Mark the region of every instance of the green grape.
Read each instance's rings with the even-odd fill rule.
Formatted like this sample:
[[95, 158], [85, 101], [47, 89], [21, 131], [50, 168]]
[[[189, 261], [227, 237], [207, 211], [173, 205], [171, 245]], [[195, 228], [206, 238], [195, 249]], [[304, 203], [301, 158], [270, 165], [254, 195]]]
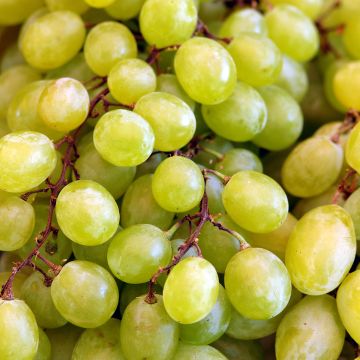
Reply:
[[287, 91], [298, 103], [303, 99], [305, 95], [308, 90], [308, 78], [304, 66], [301, 64], [284, 55], [282, 69], [278, 79], [275, 84], [280, 87]]
[[47, 136], [51, 139], [57, 140], [63, 137], [63, 133], [54, 130], [45, 125], [40, 118], [38, 110], [39, 100], [46, 86], [50, 85], [50, 81], [39, 80], [41, 81], [35, 81], [25, 86], [15, 94], [8, 108], [7, 115], [7, 122], [11, 131], [22, 131], [26, 130], [37, 131]]
[[148, 123], [139, 115], [130, 111], [121, 109], [110, 111], [103, 115], [97, 123], [94, 130], [94, 144], [96, 149], [103, 159], [116, 166], [136, 166], [148, 159], [152, 152], [155, 140], [153, 131]]
[[142, 97], [136, 104], [134, 111], [148, 121], [154, 132], [155, 138], [155, 142], [154, 146], [157, 150], [164, 151], [174, 151], [186, 145], [192, 138], [195, 132], [196, 124], [196, 120], [192, 111], [186, 103], [172, 94], [161, 92], [153, 92]]
[[360, 59], [360, 46], [358, 41], [360, 34], [360, 25], [358, 21], [357, 20], [353, 20], [348, 22], [347, 21], [344, 31], [342, 39], [347, 51], [356, 59]]
[[327, 295], [313, 297], [307, 296], [292, 308], [285, 316], [282, 320], [278, 328], [276, 336], [276, 359], [282, 360], [287, 359], [305, 359], [334, 360], [338, 359], [344, 343], [345, 335], [345, 331], [337, 312], [335, 299]]
[[74, 348], [72, 356], [72, 360], [96, 360], [101, 359], [126, 360], [120, 347], [119, 339], [120, 325], [120, 320], [113, 318], [98, 328], [85, 330], [81, 335]]
[[321, 194], [329, 188], [339, 178], [343, 163], [343, 151], [340, 145], [334, 143], [329, 139], [325, 137], [313, 137], [305, 140], [297, 145], [291, 152], [283, 164], [282, 173], [282, 181], [285, 188], [289, 193], [299, 197], [309, 197]]
[[38, 328], [39, 336], [39, 343], [36, 355], [35, 354], [34, 360], [51, 360], [51, 345], [49, 340], [47, 336], [44, 331], [40, 328]]
[[136, 284], [143, 283], [149, 280], [153, 274], [157, 271], [159, 267], [163, 267], [167, 265], [171, 258], [171, 245], [164, 232], [155, 226], [148, 224], [140, 224], [131, 226], [117, 234], [112, 240], [108, 250], [108, 263], [111, 270], [116, 277], [127, 283]]
[[36, 354], [39, 341], [39, 336], [38, 327], [35, 318], [30, 309], [22, 300], [4, 300], [0, 299], [0, 331], [2, 335], [0, 339], [0, 351], [2, 360], [12, 360], [16, 358], [18, 360], [29, 360], [34, 358]]
[[345, 154], [347, 163], [352, 167], [359, 173], [360, 173], [360, 162], [358, 154], [359, 154], [360, 144], [360, 125], [356, 125], [354, 129], [351, 132], [348, 141], [347, 141]]
[[261, 35], [253, 33], [242, 33], [237, 36], [230, 44], [227, 48], [233, 59], [236, 65], [238, 79], [252, 86], [262, 86], [274, 83], [278, 78], [280, 74], [282, 66], [282, 56], [280, 51], [274, 43], [269, 39]]
[[270, 86], [259, 89], [259, 93], [263, 98], [267, 107], [268, 119], [264, 129], [252, 140], [255, 144], [268, 150], [274, 150], [276, 151], [285, 149], [291, 146], [299, 137], [303, 128], [303, 116], [299, 105], [286, 91], [277, 86]]
[[359, 200], [360, 192], [360, 188], [350, 195], [350, 196], [346, 201], [344, 205], [344, 209], [348, 212], [351, 217], [352, 218], [355, 230], [356, 238], [360, 240], [360, 198]]
[[55, 149], [53, 143], [44, 135], [40, 133], [28, 131], [14, 132], [6, 135], [0, 139], [0, 166], [1, 170], [0, 177], [0, 189], [5, 191], [17, 193], [27, 191], [39, 185], [51, 174], [55, 167], [57, 159]]
[[215, 269], [209, 261], [198, 257], [188, 257], [178, 263], [171, 271], [165, 283], [163, 293], [165, 309], [170, 316], [176, 321], [182, 324], [191, 324], [200, 321], [210, 313], [217, 300], [219, 289], [218, 277]]
[[163, 230], [165, 230], [169, 228], [172, 222], [174, 215], [174, 213], [166, 211], [157, 204], [152, 193], [152, 181], [153, 175], [147, 174], [138, 178], [130, 185], [123, 198], [121, 208], [121, 224], [126, 228], [132, 225], [139, 224], [150, 224], [158, 227]]
[[252, 171], [242, 171], [232, 176], [229, 182], [225, 186], [222, 197], [225, 208], [231, 218], [240, 226], [249, 231], [259, 233], [268, 233], [280, 227], [287, 217], [288, 209], [288, 201], [285, 193], [278, 183], [277, 183], [269, 177], [258, 172]]
[[336, 298], [337, 303], [337, 307], [341, 320], [347, 331], [354, 340], [358, 343], [360, 342], [360, 309], [358, 300], [359, 296], [360, 288], [360, 270], [356, 270], [348, 275], [339, 287]]
[[109, 240], [115, 233], [119, 223], [120, 217], [118, 207], [114, 199], [108, 191], [102, 185], [90, 180], [79, 180], [69, 184], [63, 188], [57, 199], [56, 209], [56, 218], [63, 233], [73, 241], [82, 245], [93, 246], [102, 244]]
[[21, 248], [29, 239], [34, 229], [35, 217], [35, 213], [33, 208], [30, 204], [15, 196], [10, 196], [0, 199], [0, 251], [12, 251]]
[[314, 20], [320, 15], [324, 1], [322, 0], [304, 0], [300, 1], [296, 0], [273, 0], [272, 3], [274, 5], [283, 4], [287, 4], [292, 5], [298, 8], [299, 9], [306, 15], [313, 20]]
[[265, 19], [268, 30], [269, 36], [286, 56], [287, 55], [297, 61], [304, 62], [310, 60], [317, 52], [319, 48], [319, 35], [315, 26], [311, 20], [303, 12], [292, 5], [283, 4], [277, 6], [272, 10], [266, 14]]
[[222, 201], [222, 194], [224, 187], [224, 185], [221, 179], [215, 175], [211, 174], [207, 174], [207, 181], [205, 186], [205, 190], [208, 198], [209, 213], [214, 214], [225, 213], [225, 209], [223, 204]]
[[167, 156], [163, 153], [153, 153], [146, 161], [138, 166], [137, 166], [136, 170], [136, 174], [135, 178], [138, 178], [142, 176], [147, 174], [151, 174], [155, 171], [157, 167]]
[[338, 142], [342, 147], [344, 149], [346, 148], [346, 144], [348, 140], [349, 136], [349, 133], [341, 133], [340, 126], [341, 128], [342, 122], [343, 121], [333, 121], [325, 124], [318, 128], [314, 134], [314, 136], [325, 136], [331, 139], [335, 135], [339, 134], [339, 142]]
[[152, 179], [152, 190], [154, 198], [159, 205], [166, 210], [172, 212], [185, 212], [193, 208], [200, 203], [204, 193], [204, 181], [202, 173], [196, 164], [191, 160], [181, 156], [174, 156], [164, 160], [157, 168]]
[[16, 42], [14, 42], [14, 43], [8, 46], [4, 51], [1, 57], [0, 64], [0, 68], [1, 72], [3, 72], [14, 66], [18, 65], [22, 65], [25, 64], [25, 60], [22, 55], [20, 51]]
[[199, 0], [200, 4], [199, 11], [199, 16], [207, 25], [209, 22], [216, 21], [223, 21], [224, 19], [228, 14], [228, 9], [224, 3], [223, 2], [219, 2], [205, 1]]
[[264, 101], [256, 90], [244, 83], [238, 82], [231, 96], [221, 103], [214, 105], [203, 105], [201, 109], [202, 114], [206, 123], [216, 134], [233, 141], [246, 141], [251, 139], [263, 130], [267, 121], [267, 110]]
[[44, 328], [56, 328], [65, 325], [67, 321], [60, 314], [55, 307], [53, 301], [51, 297], [51, 292], [50, 287], [47, 287], [44, 283], [44, 279], [43, 275], [38, 272], [34, 272], [25, 280], [22, 286], [21, 290], [22, 298], [27, 304], [30, 308], [34, 314], [38, 325]]
[[141, 59], [122, 59], [112, 67], [107, 80], [111, 95], [122, 104], [129, 105], [136, 103], [141, 97], [156, 90], [156, 76], [154, 71], [151, 66]]
[[146, 0], [116, 0], [112, 4], [105, 8], [105, 11], [112, 17], [118, 20], [128, 20], [136, 17], [139, 13], [145, 1]]
[[157, 78], [157, 86], [156, 90], [158, 91], [167, 93], [175, 95], [178, 98], [182, 100], [193, 110], [195, 109], [195, 101], [188, 96], [182, 88], [177, 79], [175, 75], [171, 74], [160, 74]]
[[149, 360], [163, 360], [172, 359], [178, 344], [179, 328], [177, 323], [170, 318], [164, 307], [162, 296], [156, 295], [156, 304], [149, 304], [145, 302], [145, 297], [139, 297], [135, 299], [129, 304], [124, 312], [120, 328], [120, 344], [127, 359], [136, 360], [148, 359]]
[[56, 68], [63, 65], [74, 57], [78, 53], [82, 46], [85, 38], [85, 28], [82, 19], [76, 14], [70, 11], [55, 11], [39, 17], [36, 19], [24, 29], [19, 43], [20, 49], [24, 57], [29, 64], [34, 67], [43, 70], [48, 70]]
[[182, 43], [190, 38], [195, 30], [197, 21], [197, 12], [193, 0], [174, 0], [165, 2], [161, 0], [147, 0], [142, 7], [140, 13], [139, 20], [141, 32], [148, 44], [161, 48]]
[[83, 0], [90, 6], [96, 8], [104, 8], [108, 6], [109, 6], [115, 2], [115, 0]]
[[338, 205], [327, 205], [318, 207], [310, 211], [301, 218], [296, 225], [290, 237], [287, 245], [285, 259], [287, 268], [290, 274], [294, 286], [303, 293], [311, 295], [319, 295], [327, 293], [338, 287], [341, 282], [349, 271], [354, 261], [356, 250], [356, 240], [354, 228], [350, 215]]
[[[290, 277], [285, 266], [279, 258], [269, 251], [261, 248], [249, 248], [240, 252], [233, 256], [227, 265], [225, 272], [225, 284], [226, 292], [232, 304], [239, 313], [248, 318], [253, 319], [262, 320], [271, 318], [281, 313], [288, 303], [291, 295], [291, 282]], [[256, 273], [256, 278], [252, 275]]]
[[104, 76], [108, 75], [113, 66], [121, 59], [136, 58], [137, 54], [137, 46], [136, 41], [133, 35], [125, 25], [111, 21], [105, 21], [92, 28], [86, 39], [84, 50], [85, 59], [88, 65], [97, 75]]
[[258, 11], [248, 8], [250, 9], [244, 9], [238, 10], [234, 12], [229, 16], [226, 19], [222, 24], [219, 32], [219, 36], [222, 37], [236, 38], [244, 32], [249, 33], [255, 33], [266, 36], [267, 34], [267, 30], [264, 18]]
[[32, 1], [26, 0], [0, 0], [0, 25], [4, 25], [6, 26], [19, 24], [26, 20], [32, 13], [38, 9], [43, 6], [43, 0], [30, 0]]
[[180, 324], [180, 337], [183, 342], [195, 345], [207, 345], [219, 339], [225, 332], [229, 324], [231, 315], [231, 306], [224, 289], [220, 284], [218, 297], [216, 302], [210, 313], [203, 319], [198, 322], [191, 324]]
[[53, 281], [51, 287], [51, 296], [56, 308], [65, 319], [74, 324], [81, 327], [90, 328], [101, 326], [111, 318], [118, 304], [119, 295], [117, 286], [115, 281], [109, 272], [97, 264], [86, 261], [75, 260], [67, 263]]
[[80, 126], [87, 117], [88, 114], [90, 101], [88, 93], [85, 87], [77, 80], [70, 78], [61, 78], [49, 83], [44, 89], [39, 98], [38, 110], [41, 120], [49, 127], [60, 132], [68, 132]]
[[87, 4], [86, 4], [84, 0], [45, 0], [45, 2], [47, 6], [50, 11], [67, 10], [71, 11], [78, 14], [82, 14], [88, 10], [89, 8]]
[[194, 100], [202, 104], [211, 105], [219, 104], [227, 99], [233, 93], [236, 83], [236, 69], [235, 64], [230, 55], [220, 44], [213, 40], [199, 37], [195, 37], [186, 41], [179, 49], [176, 53], [174, 61], [175, 72], [180, 84], [188, 95]]
[[[180, 246], [182, 246], [186, 241], [182, 239], [173, 239], [172, 241], [171, 239], [172, 255], [174, 256], [178, 253]], [[189, 257], [194, 257], [198, 256], [197, 254], [197, 250], [193, 247], [191, 247], [184, 255], [182, 258], [183, 259]]]
[[[23, 284], [27, 278], [28, 274], [20, 273], [18, 273], [14, 279], [13, 284], [13, 288], [12, 288], [14, 296], [17, 299], [22, 299], [22, 295], [21, 290]], [[12, 262], [6, 272], [0, 272], [0, 286], [4, 285], [11, 275], [12, 268], [15, 264]], [[5, 254], [10, 254], [6, 252], [1, 255], [1, 258], [3, 258]], [[11, 259], [16, 261], [21, 260], [18, 257], [14, 259]]]
[[258, 172], [262, 172], [263, 170], [262, 164], [260, 159], [252, 152], [246, 149], [232, 149], [225, 153], [223, 158], [215, 165], [215, 169], [226, 175], [231, 176], [240, 171], [247, 170], [253, 170]]
[[225, 356], [217, 350], [211, 346], [207, 345], [192, 345], [184, 344], [180, 342], [174, 357], [173, 356], [172, 360], [228, 360]]

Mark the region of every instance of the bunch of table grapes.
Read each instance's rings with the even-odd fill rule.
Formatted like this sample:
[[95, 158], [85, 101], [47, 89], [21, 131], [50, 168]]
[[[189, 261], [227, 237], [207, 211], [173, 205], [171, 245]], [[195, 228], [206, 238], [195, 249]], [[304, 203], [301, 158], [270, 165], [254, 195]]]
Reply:
[[0, 329], [0, 360], [239, 360], [315, 360], [360, 359], [360, 272], [357, 245], [360, 233], [360, 0], [0, 0]]

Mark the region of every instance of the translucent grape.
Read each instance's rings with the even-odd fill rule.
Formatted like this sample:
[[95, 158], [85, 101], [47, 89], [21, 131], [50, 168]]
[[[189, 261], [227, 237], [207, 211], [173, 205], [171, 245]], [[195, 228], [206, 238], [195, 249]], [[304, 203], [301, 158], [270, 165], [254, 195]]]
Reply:
[[133, 18], [137, 16], [139, 13], [145, 1], [146, 0], [115, 0], [111, 5], [105, 8], [105, 11], [112, 17], [118, 20], [128, 20]]
[[246, 141], [252, 139], [256, 134], [260, 133], [265, 126], [267, 119], [267, 111], [265, 103], [257, 91], [250, 86], [244, 83], [238, 82], [233, 92], [229, 98], [220, 104], [212, 105], [203, 105], [201, 111], [207, 125], [217, 134], [227, 139], [234, 141]]
[[186, 103], [172, 94], [161, 92], [154, 92], [142, 97], [136, 104], [134, 111], [148, 121], [154, 132], [155, 138], [155, 142], [154, 147], [160, 151], [173, 151], [186, 145], [192, 138], [195, 132], [196, 124], [196, 120], [192, 111]]
[[19, 24], [21, 23], [36, 10], [43, 6], [43, 0], [30, 0], [32, 1], [24, 0], [10, 0], [12, 1], [5, 0], [0, 1], [0, 25], [4, 25], [6, 26]]
[[360, 59], [360, 46], [358, 42], [358, 39], [360, 35], [360, 26], [358, 21], [357, 20], [353, 20], [348, 22], [347, 22], [344, 30], [343, 37], [343, 41], [347, 51], [356, 59]]
[[200, 203], [202, 197], [204, 192], [204, 180], [201, 172], [197, 165], [189, 159], [179, 156], [174, 156], [164, 160], [155, 171], [152, 182], [152, 190], [154, 198], [161, 207], [170, 212], [184, 212], [190, 210]]
[[247, 230], [258, 233], [266, 233], [277, 229], [285, 221], [288, 211], [288, 201], [285, 193], [281, 187], [273, 180], [269, 177], [260, 173], [253, 171], [241, 171], [233, 176], [229, 182], [225, 186], [222, 197], [225, 208], [231, 218], [240, 226]]
[[205, 345], [200, 346], [184, 344], [180, 342], [175, 355], [172, 360], [228, 360], [225, 356], [217, 350], [211, 346]]
[[85, 59], [91, 69], [98, 75], [103, 76], [108, 75], [112, 67], [121, 59], [136, 58], [137, 54], [137, 46], [135, 38], [127, 27], [119, 23], [111, 21], [106, 21], [95, 26], [89, 33], [86, 39], [84, 50]]
[[233, 59], [236, 65], [238, 79], [253, 86], [262, 86], [274, 83], [278, 78], [280, 74], [282, 66], [282, 56], [280, 51], [276, 45], [269, 39], [261, 35], [253, 33], [242, 33], [237, 36], [230, 44], [227, 48]]
[[108, 112], [102, 116], [96, 125], [94, 132], [94, 143], [95, 147], [103, 159], [116, 166], [135, 166], [141, 164], [151, 155], [154, 144], [154, 134], [149, 124], [138, 114], [125, 110], [114, 110]]
[[24, 57], [29, 64], [34, 67], [43, 70], [54, 69], [64, 64], [74, 57], [78, 53], [82, 46], [85, 39], [85, 28], [82, 19], [75, 13], [68, 11], [55, 11], [39, 17], [26, 27], [23, 32], [19, 43], [20, 49]]
[[193, 33], [195, 29], [197, 21], [197, 12], [193, 0], [174, 0], [170, 2], [165, 2], [161, 0], [147, 0], [141, 9], [139, 20], [141, 32], [145, 39], [150, 45], [155, 45], [158, 49], [172, 45], [180, 44], [189, 39]]
[[44, 331], [40, 328], [38, 328], [39, 336], [39, 343], [36, 355], [34, 359], [35, 360], [50, 360], [51, 358], [51, 345], [49, 340], [47, 336]]
[[359, 158], [360, 140], [360, 125], [356, 125], [354, 129], [351, 131], [350, 136], [347, 142], [346, 147], [346, 160], [348, 164], [352, 167], [359, 173], [360, 173], [360, 162]]
[[92, 246], [103, 244], [111, 238], [117, 229], [120, 218], [118, 207], [114, 199], [108, 191], [102, 185], [90, 180], [79, 180], [69, 184], [63, 188], [57, 199], [56, 210], [56, 218], [63, 233], [73, 241], [83, 245]]
[[360, 190], [358, 189], [352, 194], [350, 196], [346, 201], [344, 205], [344, 209], [349, 213], [353, 221], [354, 226], [357, 240], [358, 239], [360, 239], [360, 198], [359, 200], [360, 194]]
[[176, 265], [170, 273], [165, 283], [163, 293], [165, 309], [170, 316], [176, 321], [182, 324], [191, 324], [201, 320], [208, 315], [215, 304], [217, 300], [219, 289], [218, 277], [215, 269], [209, 262], [204, 259], [196, 257], [188, 257]]
[[272, 0], [272, 4], [276, 5], [281, 4], [289, 4], [294, 6], [301, 10], [301, 11], [309, 17], [314, 20], [320, 15], [324, 1], [322, 0], [304, 0], [300, 1], [296, 0]]
[[222, 202], [222, 194], [224, 187], [224, 185], [221, 179], [215, 175], [209, 174], [207, 176], [207, 181], [205, 186], [205, 190], [207, 194], [208, 200], [209, 210], [211, 214], [214, 214], [225, 213], [225, 209]]
[[335, 289], [341, 282], [349, 271], [354, 260], [356, 251], [356, 239], [353, 224], [350, 215], [338, 205], [325, 205], [311, 210], [298, 221], [289, 239], [285, 255], [286, 264], [294, 286], [303, 293], [311, 295], [319, 295], [327, 293]]
[[115, 0], [83, 0], [90, 6], [96, 8], [104, 8], [113, 4]]
[[84, 0], [45, 0], [45, 2], [47, 6], [50, 11], [67, 10], [74, 12], [78, 14], [82, 14], [88, 10], [89, 8], [87, 4], [86, 4]]
[[196, 101], [203, 104], [211, 105], [218, 104], [226, 100], [232, 93], [236, 84], [236, 67], [229, 53], [219, 44], [215, 41], [210, 39], [196, 37], [186, 41], [179, 49], [175, 55], [174, 64], [176, 75], [181, 85], [189, 96]]
[[110, 273], [100, 266], [90, 262], [77, 260], [68, 263], [63, 267], [60, 273], [53, 281], [51, 287], [51, 295], [56, 308], [65, 319], [78, 326], [89, 328], [101, 326], [109, 320], [117, 307], [119, 297], [117, 285]]

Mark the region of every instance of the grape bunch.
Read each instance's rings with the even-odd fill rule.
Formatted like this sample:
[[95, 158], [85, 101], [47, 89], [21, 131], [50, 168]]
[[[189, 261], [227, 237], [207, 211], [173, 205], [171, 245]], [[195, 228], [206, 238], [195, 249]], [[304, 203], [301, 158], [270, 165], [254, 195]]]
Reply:
[[356, 0], [0, 0], [0, 295], [0, 360], [345, 360], [360, 359], [360, 202], [360, 2]]

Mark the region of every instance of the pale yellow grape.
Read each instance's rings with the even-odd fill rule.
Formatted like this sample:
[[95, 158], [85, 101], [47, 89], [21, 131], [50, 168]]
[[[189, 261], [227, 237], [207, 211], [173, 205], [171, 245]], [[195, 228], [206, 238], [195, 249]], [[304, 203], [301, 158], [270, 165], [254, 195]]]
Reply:
[[0, 189], [9, 192], [17, 193], [27, 191], [39, 185], [51, 174], [55, 167], [57, 161], [56, 152], [53, 144], [45, 135], [35, 132], [26, 131], [11, 133], [0, 139]]
[[111, 5], [105, 8], [105, 11], [112, 17], [119, 20], [128, 20], [137, 16], [139, 13], [145, 1], [146, 0], [115, 0]]
[[45, 2], [50, 11], [64, 10], [68, 10], [74, 12], [78, 14], [82, 14], [87, 11], [89, 7], [85, 2], [84, 0], [45, 0]]
[[195, 37], [188, 40], [180, 47], [175, 56], [174, 62], [175, 72], [178, 79], [185, 92], [193, 99], [202, 104], [212, 105], [220, 103], [226, 100], [232, 93], [236, 84], [236, 69], [235, 64], [230, 55], [220, 44], [213, 40], [199, 37]]
[[352, 220], [349, 214], [338, 205], [324, 205], [316, 208], [310, 211], [299, 220], [294, 229], [289, 239], [286, 250], [285, 258], [285, 262], [291, 277], [293, 285], [303, 293], [311, 295], [319, 295], [327, 293], [335, 289], [341, 282], [349, 271], [354, 261], [356, 250], [356, 240], [354, 228]]
[[360, 173], [360, 155], [359, 157], [360, 151], [360, 124], [359, 124], [355, 126], [355, 127], [351, 132], [348, 140], [346, 144], [346, 152], [345, 150], [346, 159], [347, 163], [359, 173]]
[[43, 6], [43, 0], [0, 0], [0, 25], [4, 25], [6, 26], [19, 24], [21, 23], [36, 10]]
[[89, 33], [86, 39], [84, 49], [84, 53], [86, 61], [89, 66], [97, 75], [104, 76], [108, 75], [113, 66], [121, 59], [132, 58], [137, 58], [137, 46], [136, 41], [133, 35], [125, 25], [111, 21], [105, 21], [95, 26]]
[[356, 59], [360, 59], [360, 45], [358, 40], [360, 36], [360, 24], [358, 20], [353, 20], [348, 22], [347, 21], [343, 35], [343, 41], [347, 51]]
[[147, 0], [141, 9], [139, 19], [141, 32], [148, 44], [161, 48], [182, 43], [190, 38], [195, 29], [197, 21], [197, 12], [193, 0], [173, 0], [169, 1], [157, 0]]
[[314, 20], [320, 15], [324, 1], [322, 0], [300, 0], [302, 1], [296, 0], [272, 0], [272, 4], [276, 5], [281, 4], [288, 4], [293, 5], [301, 10], [309, 17]]
[[103, 8], [109, 6], [114, 3], [115, 0], [83, 0], [90, 6], [96, 8]]
[[191, 345], [180, 342], [175, 354], [172, 360], [227, 360], [227, 358], [219, 351], [213, 347], [208, 345]]

